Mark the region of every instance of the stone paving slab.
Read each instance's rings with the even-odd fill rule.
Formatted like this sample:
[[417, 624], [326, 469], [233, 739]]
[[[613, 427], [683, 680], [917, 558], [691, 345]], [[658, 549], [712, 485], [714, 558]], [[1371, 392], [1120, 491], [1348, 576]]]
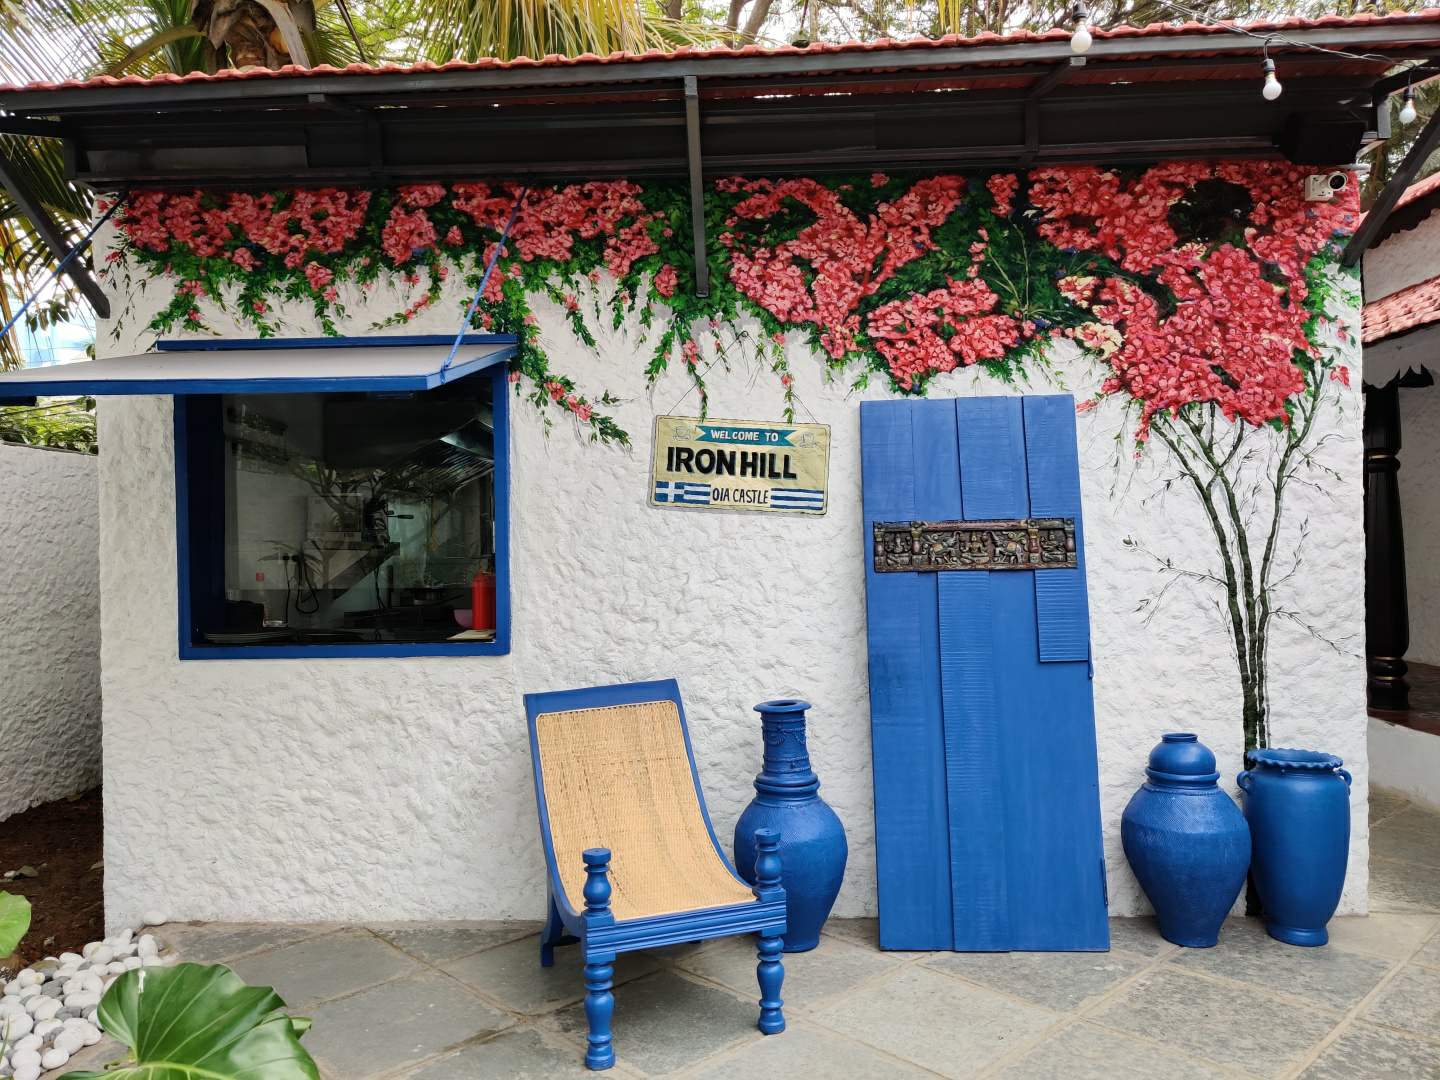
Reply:
[[[769, 1038], [758, 1034], [754, 941], [721, 939], [620, 956], [616, 973], [616, 1078], [675, 1077], [690, 1080], [768, 1080], [788, 1076], [858, 1080], [937, 1076], [1016, 1080], [1159, 1080], [1275, 1077], [1292, 1080], [1440, 1079], [1440, 819], [1397, 797], [1377, 792], [1372, 818], [1383, 856], [1371, 861], [1372, 916], [1332, 921], [1330, 946], [1299, 949], [1271, 940], [1256, 920], [1231, 919], [1213, 950], [1184, 950], [1161, 939], [1153, 918], [1111, 919], [1111, 952], [1084, 954], [881, 953], [875, 919], [831, 920], [816, 951], [785, 955], [788, 1031]], [[540, 969], [535, 923], [379, 923], [368, 927], [274, 924], [181, 924], [156, 931], [185, 960], [230, 962], [247, 982], [274, 985], [294, 1010], [316, 1020], [305, 1040], [327, 1080], [466, 1080], [585, 1076], [583, 986], [578, 949], [559, 947], [554, 968]], [[96, 1062], [124, 1053], [116, 1043], [86, 1051]]]

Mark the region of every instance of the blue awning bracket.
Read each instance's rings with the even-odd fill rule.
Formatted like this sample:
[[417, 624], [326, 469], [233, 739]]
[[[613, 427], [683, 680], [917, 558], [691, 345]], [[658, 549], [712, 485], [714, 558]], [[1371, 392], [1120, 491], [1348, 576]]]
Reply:
[[183, 341], [162, 341], [153, 352], [60, 365], [0, 372], [0, 404], [40, 397], [81, 396], [370, 392], [423, 392], [508, 362], [518, 348], [515, 335], [462, 335], [458, 342], [439, 336]]
[[509, 236], [528, 191], [528, 186], [522, 186], [503, 229], [499, 240], [486, 265], [475, 293], [465, 310], [461, 325], [456, 335], [449, 355], [439, 371], [443, 382], [470, 325], [489, 280], [501, 255], [505, 249]]

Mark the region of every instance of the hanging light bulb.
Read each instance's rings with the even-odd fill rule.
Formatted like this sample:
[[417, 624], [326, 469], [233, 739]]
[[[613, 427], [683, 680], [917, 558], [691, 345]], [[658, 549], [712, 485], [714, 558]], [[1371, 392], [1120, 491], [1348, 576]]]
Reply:
[[1084, 3], [1076, 3], [1072, 9], [1071, 15], [1074, 26], [1070, 44], [1073, 52], [1077, 54], [1083, 54], [1090, 48], [1093, 38], [1088, 26], [1088, 9]]
[[1266, 101], [1274, 101], [1281, 95], [1283, 87], [1276, 75], [1275, 62], [1267, 57], [1263, 62], [1262, 67], [1264, 74], [1264, 80], [1262, 90], [1262, 95]]
[[1415, 121], [1417, 114], [1413, 98], [1413, 90], [1408, 86], [1404, 92], [1402, 107], [1398, 115], [1401, 125], [1409, 125]]

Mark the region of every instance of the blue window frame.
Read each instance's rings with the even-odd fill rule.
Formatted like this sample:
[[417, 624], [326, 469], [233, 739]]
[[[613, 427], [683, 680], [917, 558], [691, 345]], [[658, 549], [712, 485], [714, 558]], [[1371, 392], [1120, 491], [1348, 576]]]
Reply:
[[[247, 395], [243, 393], [176, 395], [174, 401], [180, 659], [334, 658], [501, 655], [510, 651], [508, 408], [506, 365], [501, 363], [433, 390], [396, 393], [374, 391]], [[451, 640], [464, 626], [455, 611], [470, 607], [467, 565], [494, 572], [495, 620], [493, 640]], [[310, 509], [271, 511], [266, 488], [293, 488], [303, 479]], [[358, 490], [352, 477], [371, 470], [391, 478]], [[395, 344], [449, 344], [449, 338], [411, 338]], [[291, 489], [288, 498], [273, 497], [276, 508], [302, 504]], [[314, 429], [288, 419], [322, 417]]]

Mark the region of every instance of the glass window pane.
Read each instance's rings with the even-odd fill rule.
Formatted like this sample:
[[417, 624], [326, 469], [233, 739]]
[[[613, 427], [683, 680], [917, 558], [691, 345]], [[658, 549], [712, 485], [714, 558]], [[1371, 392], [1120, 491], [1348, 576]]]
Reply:
[[[211, 607], [218, 625], [200, 625], [200, 644], [323, 644], [483, 640], [493, 635], [494, 509], [494, 431], [489, 379], [468, 379], [432, 392], [390, 395], [366, 394], [228, 395], [220, 403], [225, 453], [223, 603]], [[471, 596], [482, 593], [482, 612], [476, 626]]]

